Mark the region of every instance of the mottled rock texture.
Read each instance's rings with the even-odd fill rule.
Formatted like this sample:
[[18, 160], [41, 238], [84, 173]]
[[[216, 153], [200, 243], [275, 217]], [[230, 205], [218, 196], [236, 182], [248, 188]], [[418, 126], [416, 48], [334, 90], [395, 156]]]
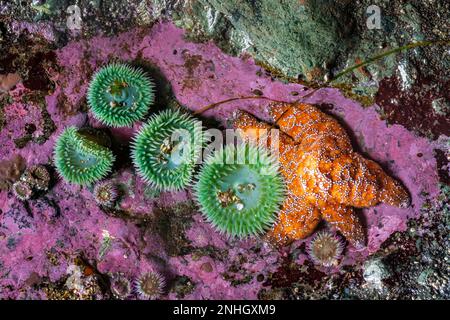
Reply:
[[[79, 0], [83, 15], [83, 30], [67, 30], [65, 8], [56, 1], [36, 1], [48, 7], [32, 7], [22, 1], [0, 2], [0, 75], [17, 73], [22, 80], [0, 95], [0, 181], [3, 187], [0, 193], [0, 298], [95, 299], [112, 298], [109, 279], [120, 276], [131, 281], [140, 274], [153, 270], [162, 273], [168, 279], [163, 299], [214, 298], [218, 299], [331, 298], [448, 298], [448, 213], [448, 110], [442, 84], [448, 75], [434, 70], [443, 70], [448, 57], [442, 46], [410, 51], [428, 77], [428, 82], [416, 81], [411, 89], [401, 87], [403, 70], [398, 62], [405, 54], [390, 56], [392, 64], [374, 64], [372, 68], [384, 68], [387, 73], [383, 75], [369, 68], [369, 82], [379, 76], [393, 89], [378, 92], [377, 104], [366, 106], [348, 98], [359, 81], [356, 73], [349, 77], [350, 89], [321, 88], [303, 100], [334, 116], [346, 127], [355, 149], [382, 165], [388, 172], [402, 181], [412, 196], [412, 207], [402, 209], [381, 205], [360, 211], [368, 238], [368, 246], [360, 251], [347, 244], [341, 265], [330, 270], [314, 266], [305, 252], [306, 239], [281, 250], [269, 246], [259, 239], [231, 240], [220, 235], [204, 220], [193, 203], [190, 190], [174, 193], [160, 193], [148, 187], [135, 175], [129, 156], [129, 143], [140, 123], [129, 129], [109, 129], [95, 121], [87, 108], [86, 93], [90, 77], [100, 66], [117, 59], [142, 67], [156, 82], [156, 103], [148, 116], [162, 109], [177, 106], [192, 111], [224, 99], [261, 94], [276, 100], [293, 101], [312, 91], [303, 84], [285, 79], [315, 67], [323, 68], [323, 60], [343, 62], [352, 55], [354, 36], [367, 45], [363, 60], [376, 51], [368, 31], [347, 33], [337, 22], [328, 26], [324, 17], [341, 14], [358, 24], [367, 4], [362, 2], [343, 3], [354, 10], [326, 10], [322, 1], [310, 6], [309, 2], [286, 1], [282, 7], [277, 1], [242, 2], [241, 14], [233, 13], [232, 1], [160, 1], [152, 5], [146, 1], [109, 2]], [[96, 203], [90, 188], [81, 188], [65, 183], [53, 172], [49, 190], [22, 202], [13, 196], [9, 187], [27, 167], [42, 163], [52, 169], [52, 150], [57, 136], [68, 125], [100, 127], [111, 135], [117, 159], [113, 174], [107, 178], [118, 185], [121, 198], [113, 208], [101, 207]], [[223, 128], [236, 110], [243, 109], [266, 121], [268, 100], [236, 100], [219, 106], [199, 116], [208, 126]], [[412, 2], [412, 11], [430, 13], [421, 18], [425, 35], [441, 39], [447, 27], [441, 20], [448, 12], [448, 2], [430, 1], [438, 10], [421, 11], [421, 3]], [[410, 32], [401, 22], [402, 1], [391, 1], [392, 20], [398, 22], [391, 35], [401, 44], [401, 31]], [[375, 282], [365, 279], [366, 261], [374, 261], [386, 273]], [[215, 19], [219, 22], [213, 37], [219, 48], [200, 25], [209, 26]], [[418, 97], [420, 108], [407, 108], [414, 95], [432, 90], [428, 97]], [[302, 25], [309, 34], [295, 30], [291, 23]], [[296, 40], [307, 45], [295, 51]], [[336, 39], [339, 44], [319, 50]], [[266, 13], [254, 24], [258, 11]], [[295, 17], [297, 11], [305, 13], [305, 18]], [[316, 41], [311, 32], [325, 38]], [[284, 65], [283, 55], [292, 60]], [[419, 110], [426, 117], [415, 117]], [[247, 48], [249, 37], [254, 44]], [[253, 55], [242, 54], [242, 48]], [[289, 38], [281, 41], [278, 35]]]

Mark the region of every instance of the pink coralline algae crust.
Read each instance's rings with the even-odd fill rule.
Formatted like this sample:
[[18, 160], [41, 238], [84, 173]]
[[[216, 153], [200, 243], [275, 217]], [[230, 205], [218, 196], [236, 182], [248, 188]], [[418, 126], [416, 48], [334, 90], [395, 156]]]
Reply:
[[19, 35], [25, 32], [25, 31], [31, 34], [37, 34], [41, 36], [45, 39], [50, 42], [55, 42], [57, 39], [54, 29], [50, 24], [46, 22], [42, 22], [34, 23], [27, 22], [11, 21], [11, 31]]
[[[108, 211], [98, 206], [89, 189], [70, 185], [60, 180], [44, 196], [22, 203], [7, 192], [0, 192], [0, 298], [45, 298], [43, 291], [31, 285], [38, 278], [54, 282], [64, 278], [74, 258], [81, 255], [96, 266], [98, 272], [110, 275], [121, 273], [131, 281], [139, 275], [152, 270], [161, 273], [168, 281], [167, 291], [163, 298], [205, 299], [255, 299], [265, 278], [276, 269], [284, 255], [258, 239], [234, 240], [222, 236], [207, 224], [199, 213], [191, 213], [178, 205], [192, 201], [190, 191], [149, 195], [150, 191], [126, 163], [118, 163], [120, 169], [109, 178], [118, 184], [123, 193], [116, 207]], [[0, 159], [9, 159], [19, 153], [29, 166], [36, 164], [50, 164], [55, 139], [67, 125], [81, 126], [88, 123], [96, 127], [103, 127], [92, 116], [76, 111], [86, 104], [86, 92], [89, 80], [96, 69], [113, 60], [150, 63], [157, 66], [170, 85], [177, 100], [192, 112], [212, 103], [235, 97], [254, 95], [255, 90], [261, 91], [264, 96], [283, 101], [294, 101], [309, 91], [301, 85], [284, 83], [271, 78], [251, 58], [241, 59], [225, 55], [211, 42], [201, 44], [188, 42], [184, 37], [184, 32], [170, 23], [158, 23], [150, 31], [137, 29], [112, 37], [99, 37], [72, 43], [57, 51], [58, 73], [50, 75], [56, 86], [54, 92], [45, 98], [47, 110], [57, 128], [46, 142], [40, 145], [32, 141], [20, 149], [11, 141], [24, 135], [25, 124], [31, 122], [37, 127], [36, 136], [42, 129], [41, 116], [35, 104], [21, 99], [28, 91], [19, 84], [12, 93], [13, 99], [4, 109], [6, 124], [0, 134]], [[382, 205], [360, 211], [367, 227], [367, 247], [358, 251], [349, 246], [345, 251], [344, 264], [356, 264], [379, 249], [380, 245], [395, 231], [404, 230], [408, 219], [417, 218], [426, 199], [434, 199], [438, 192], [438, 180], [436, 164], [433, 154], [434, 145], [423, 138], [419, 138], [399, 125], [388, 126], [378, 116], [375, 106], [366, 109], [346, 98], [336, 89], [327, 88], [319, 90], [303, 101], [312, 104], [333, 106], [328, 110], [345, 124], [359, 151], [381, 164], [394, 176], [401, 180], [411, 193], [412, 207], [403, 209]], [[217, 107], [201, 116], [212, 118], [225, 126], [236, 109], [243, 109], [266, 121], [268, 100], [238, 100]], [[136, 124], [132, 129], [111, 129], [113, 137], [120, 143], [126, 143], [137, 130], [140, 124]], [[181, 277], [188, 277], [193, 286], [182, 295], [169, 287]], [[187, 248], [186, 252], [174, 252], [167, 243], [167, 237], [171, 237]], [[156, 222], [174, 218], [184, 222], [161, 230]], [[75, 106], [73, 114], [65, 112], [64, 104]], [[296, 261], [301, 264], [307, 257], [301, 252]], [[303, 241], [296, 241], [290, 249], [296, 249]]]

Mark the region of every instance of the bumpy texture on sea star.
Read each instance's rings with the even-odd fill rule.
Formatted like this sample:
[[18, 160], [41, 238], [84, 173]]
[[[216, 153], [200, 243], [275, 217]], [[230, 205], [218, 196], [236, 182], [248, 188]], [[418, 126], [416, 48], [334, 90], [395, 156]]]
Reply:
[[[410, 202], [409, 194], [399, 182], [388, 176], [378, 164], [353, 151], [350, 140], [345, 131], [335, 119], [311, 105], [303, 104], [278, 104], [270, 107], [270, 115], [280, 129], [279, 138], [279, 157], [281, 168], [287, 187], [287, 197], [280, 212], [278, 221], [268, 235], [270, 240], [282, 245], [309, 236], [323, 218], [339, 231], [356, 247], [365, 246], [365, 236], [362, 225], [353, 209], [373, 206], [381, 202], [398, 207], [408, 207]], [[258, 139], [263, 133], [262, 129], [272, 129], [271, 125], [260, 121], [248, 113], [240, 112], [234, 122], [234, 126], [241, 130], [244, 138]], [[267, 143], [271, 144], [270, 135]]]

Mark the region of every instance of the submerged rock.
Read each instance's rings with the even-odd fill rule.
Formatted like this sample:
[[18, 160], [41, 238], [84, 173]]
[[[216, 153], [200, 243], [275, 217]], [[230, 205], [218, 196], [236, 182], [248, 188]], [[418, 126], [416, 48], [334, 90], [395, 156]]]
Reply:
[[[127, 290], [138, 276], [155, 270], [167, 279], [161, 299], [300, 299], [321, 298], [336, 299], [359, 298], [448, 298], [448, 186], [448, 134], [445, 82], [447, 75], [435, 70], [445, 70], [448, 57], [441, 47], [428, 47], [389, 57], [340, 78], [346, 86], [340, 90], [328, 87], [313, 91], [296, 80], [289, 84], [286, 79], [302, 75], [304, 80], [322, 80], [325, 73], [330, 77], [358, 59], [363, 60], [378, 51], [419, 39], [418, 32], [430, 39], [440, 39], [447, 26], [439, 21], [446, 18], [448, 1], [429, 0], [439, 10], [425, 9], [428, 19], [420, 14], [425, 4], [413, 1], [403, 15], [404, 1], [392, 1], [382, 9], [382, 30], [365, 30], [365, 13], [370, 0], [327, 6], [327, 1], [271, 1], [241, 1], [241, 10], [236, 10], [234, 0], [216, 1], [77, 1], [82, 13], [82, 30], [68, 30], [66, 8], [57, 9], [54, 1], [44, 8], [46, 1], [34, 1], [34, 8], [15, 0], [0, 3], [0, 41], [5, 53], [0, 62], [0, 75], [17, 72], [23, 79], [0, 97], [0, 287], [0, 298], [81, 298], [74, 291], [88, 293], [82, 298], [138, 298]], [[113, 174], [107, 179], [117, 185], [117, 199], [106, 206], [96, 202], [89, 187], [77, 187], [58, 179], [43, 187], [38, 196], [23, 202], [15, 198], [10, 188], [27, 167], [44, 164], [52, 172], [52, 153], [56, 138], [66, 126], [106, 128], [87, 112], [86, 95], [89, 81], [96, 70], [114, 59], [144, 68], [156, 81], [156, 102], [148, 116], [173, 105], [190, 113], [223, 100], [230, 100], [199, 115], [205, 126], [223, 129], [237, 109], [246, 110], [262, 120], [267, 120], [268, 98], [288, 102], [300, 99], [337, 118], [346, 128], [355, 147], [401, 181], [412, 195], [411, 208], [394, 208], [382, 205], [360, 210], [368, 240], [367, 247], [359, 249], [347, 244], [339, 263], [326, 270], [312, 264], [307, 255], [306, 241], [298, 241], [280, 250], [270, 247], [260, 239], [233, 240], [218, 234], [200, 215], [189, 190], [178, 192], [160, 192], [148, 187], [134, 172], [129, 154], [129, 143], [141, 124], [128, 128], [110, 128], [111, 147], [117, 158]], [[365, 107], [348, 98], [354, 94], [375, 96], [380, 85], [375, 106], [369, 98]], [[341, 24], [353, 21], [354, 30], [350, 33]], [[84, 264], [74, 264], [74, 258], [82, 254]], [[258, 99], [235, 99], [251, 96]], [[9, 14], [15, 21], [4, 18]]]

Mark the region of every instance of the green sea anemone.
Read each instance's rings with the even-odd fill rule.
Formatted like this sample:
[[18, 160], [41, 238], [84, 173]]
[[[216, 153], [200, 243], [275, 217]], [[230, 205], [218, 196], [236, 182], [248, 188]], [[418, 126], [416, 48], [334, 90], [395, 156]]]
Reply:
[[135, 122], [142, 119], [147, 113], [150, 105], [153, 103], [154, 98], [153, 87], [153, 82], [146, 76], [142, 70], [134, 68], [125, 64], [117, 64], [113, 63], [103, 68], [95, 74], [90, 84], [88, 92], [88, 102], [94, 117], [109, 126], [117, 127], [130, 126]]
[[114, 161], [114, 155], [105, 145], [105, 143], [100, 135], [96, 135], [91, 129], [82, 129], [78, 130], [74, 127], [67, 127], [58, 138], [55, 146], [54, 155], [54, 163], [59, 174], [67, 181], [71, 183], [83, 185], [88, 185], [105, 177], [110, 170]]
[[176, 111], [166, 110], [157, 115], [153, 116], [148, 123], [144, 125], [134, 139], [132, 146], [132, 158], [139, 175], [152, 186], [160, 190], [179, 190], [187, 186], [191, 180], [195, 166], [202, 149], [203, 141], [201, 122], [186, 114]]
[[279, 173], [277, 162], [264, 150], [247, 143], [236, 145], [228, 145], [222, 150], [210, 156], [205, 162], [198, 176], [198, 180], [195, 186], [195, 196], [206, 219], [220, 232], [238, 238], [261, 234], [271, 227], [277, 218], [277, 212], [284, 197], [284, 183]]

